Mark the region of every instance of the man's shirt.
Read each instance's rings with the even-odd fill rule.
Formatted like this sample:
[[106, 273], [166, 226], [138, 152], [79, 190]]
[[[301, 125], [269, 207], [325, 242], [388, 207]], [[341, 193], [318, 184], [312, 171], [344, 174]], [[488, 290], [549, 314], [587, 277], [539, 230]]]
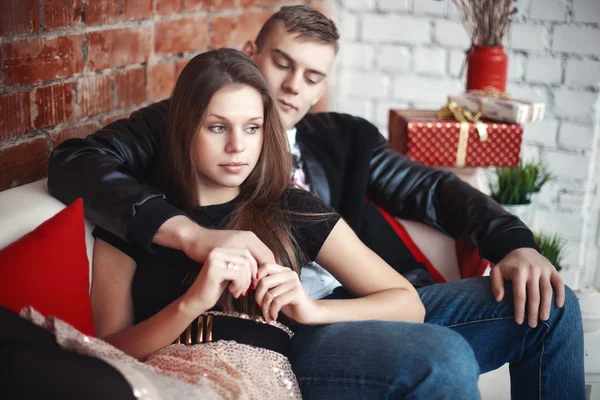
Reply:
[[[320, 299], [330, 294], [336, 287], [341, 286], [341, 283], [327, 271], [317, 263], [313, 262], [301, 269], [301, 281], [308, 295], [313, 299]], [[291, 151], [294, 163], [291, 179], [293, 183], [306, 190], [311, 191], [310, 183], [303, 169], [303, 163], [300, 149], [296, 140], [297, 129], [295, 128], [287, 131], [287, 136]]]

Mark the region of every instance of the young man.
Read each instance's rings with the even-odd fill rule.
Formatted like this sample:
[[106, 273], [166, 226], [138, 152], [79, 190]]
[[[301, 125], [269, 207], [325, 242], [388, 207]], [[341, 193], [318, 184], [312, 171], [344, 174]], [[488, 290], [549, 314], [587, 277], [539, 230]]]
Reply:
[[[480, 278], [424, 287], [418, 290], [427, 310], [426, 325], [377, 321], [335, 324], [323, 327], [299, 327], [293, 342], [290, 358], [305, 398], [380, 398], [384, 396], [426, 398], [469, 398], [477, 395], [477, 371], [486, 372], [511, 362], [512, 398], [583, 398], [583, 340], [578, 302], [551, 264], [538, 253], [531, 230], [484, 195], [453, 176], [415, 163], [392, 151], [374, 126], [363, 119], [332, 113], [306, 115], [322, 95], [337, 51], [338, 33], [333, 23], [323, 15], [305, 6], [283, 7], [264, 25], [255, 42], [245, 43], [243, 50], [260, 66], [271, 86], [298, 165], [292, 178], [335, 208], [367, 244], [382, 256], [401, 273], [410, 273], [405, 264], [410, 258], [389, 254], [389, 237], [371, 237], [385, 222], [368, 198], [396, 217], [417, 219], [458, 239], [467, 239], [479, 246], [482, 256], [495, 263], [491, 278]], [[177, 248], [201, 263], [214, 246], [247, 248], [249, 258], [260, 264], [273, 258], [271, 253], [251, 232], [211, 231], [192, 223], [182, 212], [170, 206], [162, 193], [143, 183], [155, 164], [166, 129], [168, 103], [168, 99], [134, 112], [129, 119], [117, 121], [84, 140], [74, 139], [62, 143], [51, 156], [48, 188], [53, 195], [66, 203], [83, 196], [88, 218], [112, 232], [147, 249], [155, 245]], [[315, 265], [302, 280], [315, 297], [327, 296], [339, 283]], [[330, 297], [345, 295], [338, 288]], [[402, 245], [394, 242], [400, 254]]]

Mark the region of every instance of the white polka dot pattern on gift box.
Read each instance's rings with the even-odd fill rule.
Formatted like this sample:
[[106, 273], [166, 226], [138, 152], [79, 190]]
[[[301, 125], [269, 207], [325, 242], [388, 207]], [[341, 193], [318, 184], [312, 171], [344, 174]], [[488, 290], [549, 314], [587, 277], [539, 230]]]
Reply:
[[[487, 166], [504, 167], [516, 167], [520, 160], [521, 147], [523, 134], [523, 126], [516, 124], [507, 124], [487, 123], [487, 139], [482, 141], [474, 124], [470, 124], [464, 163], [464, 167], [483, 167]], [[447, 166], [457, 166], [457, 155], [459, 143], [460, 123], [453, 121], [440, 121], [438, 122], [408, 122], [408, 128], [407, 155], [412, 159], [427, 165], [438, 167]]]

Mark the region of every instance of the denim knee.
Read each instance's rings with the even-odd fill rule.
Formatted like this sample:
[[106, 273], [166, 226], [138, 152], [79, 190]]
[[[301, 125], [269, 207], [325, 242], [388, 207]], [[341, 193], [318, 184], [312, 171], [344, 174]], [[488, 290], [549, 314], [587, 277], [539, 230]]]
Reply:
[[473, 351], [471, 347], [468, 343], [461, 335], [450, 329], [433, 325], [429, 325], [432, 329], [427, 332], [428, 336], [423, 338], [422, 346], [423, 356], [422, 360], [426, 365], [429, 370], [431, 375], [438, 383], [440, 390], [447, 391], [461, 390], [467, 386], [476, 386], [479, 375], [479, 367]]
[[290, 358], [304, 397], [335, 399], [395, 398], [418, 399], [479, 399], [477, 383], [479, 368], [472, 350], [467, 342], [461, 336], [450, 329], [432, 324], [378, 321], [364, 321], [343, 323], [298, 330]]
[[563, 307], [559, 309], [556, 305], [555, 298], [554, 296], [552, 300], [551, 316], [554, 313], [560, 316], [557, 322], [561, 322], [570, 329], [575, 329], [582, 326], [581, 317], [581, 313], [579, 301], [572, 289], [565, 285], [565, 299]]
[[575, 294], [571, 288], [566, 285], [565, 286], [565, 303], [564, 307], [569, 309], [573, 311], [573, 313], [577, 314], [581, 314], [579, 306], [579, 302]]
[[[407, 342], [418, 347], [412, 360], [404, 359], [404, 373], [397, 374], [392, 389], [392, 398], [423, 399], [480, 399], [477, 382], [479, 377], [479, 367], [472, 349], [465, 339], [459, 334], [450, 329], [431, 324], [422, 324], [416, 333], [420, 335], [418, 339]], [[405, 368], [407, 363], [411, 364], [409, 368]]]

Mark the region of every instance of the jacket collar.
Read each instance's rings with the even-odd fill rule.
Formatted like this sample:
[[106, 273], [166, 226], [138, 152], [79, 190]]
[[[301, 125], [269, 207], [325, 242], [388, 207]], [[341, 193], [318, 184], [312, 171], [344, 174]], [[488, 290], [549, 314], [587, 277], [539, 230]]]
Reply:
[[299, 147], [304, 165], [304, 170], [308, 177], [311, 186], [311, 190], [313, 193], [327, 204], [331, 204], [331, 194], [330, 187], [324, 168], [305, 144], [303, 140], [303, 135], [299, 134], [302, 130], [298, 130], [296, 138], [296, 142]]

